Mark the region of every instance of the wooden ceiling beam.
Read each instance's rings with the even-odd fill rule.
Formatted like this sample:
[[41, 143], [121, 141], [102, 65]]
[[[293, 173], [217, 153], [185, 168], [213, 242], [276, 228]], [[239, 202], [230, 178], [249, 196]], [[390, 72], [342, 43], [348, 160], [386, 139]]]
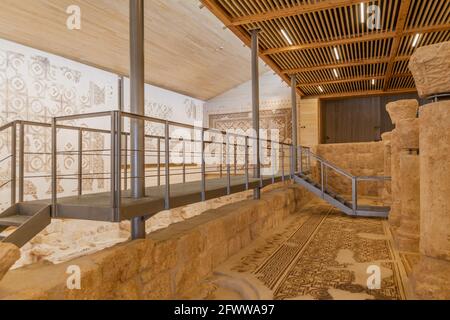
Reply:
[[281, 71], [285, 74], [291, 75], [293, 74], [309, 72], [320, 71], [326, 69], [337, 69], [349, 67], [368, 65], [369, 64], [386, 63], [390, 61], [389, 57], [385, 57], [381, 58], [375, 58], [365, 59], [354, 61], [344, 62], [333, 64], [319, 65], [319, 66], [303, 68], [288, 69]]
[[[219, 6], [216, 0], [200, 0], [202, 4], [210, 10], [225, 26], [230, 26], [227, 28], [240, 39], [246, 46], [251, 47], [251, 39], [249, 33], [245, 31], [240, 27], [231, 25], [231, 19]], [[260, 49], [260, 58], [282, 78], [289, 86], [292, 80], [287, 75], [282, 73], [280, 68], [269, 56], [264, 56]], [[297, 91], [300, 96], [304, 96], [305, 94], [298, 87]]]
[[395, 57], [397, 56], [401, 40], [403, 36], [406, 23], [407, 17], [411, 4], [411, 0], [402, 0], [401, 3], [397, 20], [395, 34], [396, 32], [392, 45], [390, 55], [390, 61], [389, 61], [385, 76], [384, 88], [382, 89], [385, 91], [388, 89], [389, 83], [392, 76], [395, 61]]
[[326, 94], [314, 96], [309, 96], [306, 98], [326, 100], [333, 99], [341, 99], [355, 97], [375, 96], [390, 95], [406, 93], [417, 93], [417, 89], [413, 88], [406, 88], [404, 89], [397, 89], [385, 91], [383, 90], [358, 91], [354, 92], [348, 92], [332, 94]]
[[[288, 69], [282, 70], [282, 73], [290, 75], [301, 73], [319, 71], [326, 69], [337, 69], [349, 67], [369, 65], [370, 64], [387, 63], [390, 61], [390, 57], [382, 57], [380, 58], [373, 58], [344, 62], [333, 64], [327, 64], [311, 67], [300, 68]], [[405, 61], [410, 59], [409, 54], [404, 56], [400, 56], [396, 57], [396, 61]]]
[[370, 33], [365, 35], [354, 37], [337, 39], [329, 41], [320, 41], [312, 43], [299, 45], [295, 45], [277, 48], [273, 48], [263, 51], [263, 55], [271, 55], [279, 53], [286, 52], [304, 50], [343, 45], [361, 42], [378, 40], [382, 39], [393, 38], [395, 39], [399, 36], [410, 35], [418, 33], [424, 34], [427, 33], [443, 31], [450, 29], [450, 24], [444, 24], [440, 25], [430, 26], [427, 27], [413, 28], [406, 30], [402, 30], [400, 34], [396, 31], [386, 31]]
[[289, 46], [277, 48], [273, 48], [263, 51], [263, 55], [271, 55], [279, 53], [295, 51], [303, 50], [337, 46], [367, 41], [380, 40], [380, 39], [393, 38], [396, 36], [396, 33], [391, 31], [384, 31], [382, 32], [376, 32], [365, 35], [353, 37], [337, 39], [329, 41], [320, 41], [306, 44]]
[[[384, 76], [364, 76], [362, 77], [346, 78], [335, 80], [324, 81], [318, 82], [300, 83], [299, 82], [298, 87], [312, 86], [318, 86], [330, 84], [336, 84], [352, 82], [365, 81], [370, 81], [374, 79], [377, 80], [382, 80], [386, 77]], [[393, 77], [409, 77], [413, 75], [410, 73], [400, 73], [398, 74], [394, 74]]]
[[317, 82], [300, 83], [299, 82], [298, 87], [312, 86], [319, 86], [331, 84], [336, 84], [352, 82], [372, 80], [373, 79], [377, 80], [384, 79], [384, 76], [362, 76], [364, 77], [345, 78], [334, 80], [325, 81]]
[[372, 0], [326, 0], [318, 3], [310, 4], [303, 4], [297, 5], [287, 8], [279, 9], [257, 14], [249, 15], [244, 16], [232, 19], [231, 25], [236, 26], [260, 22], [286, 17], [295, 16], [308, 13], [315, 12], [337, 8], [342, 7], [346, 7], [362, 3], [368, 3]]

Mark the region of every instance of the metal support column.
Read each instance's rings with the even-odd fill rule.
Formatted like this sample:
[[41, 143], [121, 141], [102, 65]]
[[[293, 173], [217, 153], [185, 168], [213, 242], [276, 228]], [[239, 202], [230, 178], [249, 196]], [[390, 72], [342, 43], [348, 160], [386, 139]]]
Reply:
[[[252, 78], [252, 111], [253, 129], [256, 136], [255, 137], [254, 145], [256, 146], [253, 150], [255, 159], [255, 163], [254, 178], [259, 179], [261, 178], [260, 140], [260, 128], [259, 105], [259, 42], [258, 35], [260, 31], [259, 29], [252, 29], [251, 32], [251, 56]], [[254, 199], [260, 199], [261, 193], [260, 187], [257, 187], [254, 191]]]
[[298, 138], [298, 134], [297, 127], [298, 129], [297, 108], [297, 94], [296, 89], [297, 85], [296, 76], [292, 74], [291, 81], [291, 92], [292, 114], [292, 144], [294, 148], [293, 152], [294, 174], [297, 173], [298, 167], [298, 158], [297, 154]]
[[[140, 115], [144, 115], [144, 71], [145, 67], [144, 62], [144, 0], [129, 0], [130, 6], [130, 95], [131, 99], [130, 108], [131, 113]], [[131, 119], [130, 141], [131, 147], [131, 194], [133, 198], [140, 198], [145, 197], [145, 150], [144, 121], [139, 119]], [[132, 239], [136, 239], [145, 238], [145, 220], [141, 217], [136, 217], [132, 219], [131, 228], [131, 233]]]

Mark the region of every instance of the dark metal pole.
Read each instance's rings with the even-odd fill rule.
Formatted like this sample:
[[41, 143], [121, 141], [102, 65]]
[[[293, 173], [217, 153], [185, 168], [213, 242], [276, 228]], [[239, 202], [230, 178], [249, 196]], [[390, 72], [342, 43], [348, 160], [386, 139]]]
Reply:
[[298, 134], [297, 127], [298, 129], [297, 108], [297, 95], [296, 88], [297, 84], [296, 77], [295, 75], [292, 75], [291, 80], [291, 92], [292, 114], [292, 144], [294, 147], [293, 159], [294, 165], [294, 174], [297, 172], [298, 168], [297, 145], [298, 145]]
[[[130, 95], [131, 99], [130, 112], [140, 115], [144, 115], [144, 71], [145, 67], [144, 60], [144, 0], [130, 0]], [[131, 193], [133, 198], [140, 198], [145, 197], [145, 156], [144, 149], [145, 145], [144, 126], [144, 120], [132, 119], [131, 122], [131, 171]], [[132, 239], [136, 239], [145, 238], [145, 220], [141, 217], [136, 217], [132, 219], [131, 228]]]
[[[259, 104], [259, 43], [258, 34], [260, 31], [259, 29], [251, 30], [251, 54], [252, 76], [252, 111], [253, 129], [256, 135], [256, 144], [256, 151], [254, 148], [255, 158], [255, 163], [254, 178], [259, 179], [261, 178], [261, 174], [260, 147], [260, 131]], [[257, 187], [254, 191], [254, 199], [260, 199], [260, 187]]]

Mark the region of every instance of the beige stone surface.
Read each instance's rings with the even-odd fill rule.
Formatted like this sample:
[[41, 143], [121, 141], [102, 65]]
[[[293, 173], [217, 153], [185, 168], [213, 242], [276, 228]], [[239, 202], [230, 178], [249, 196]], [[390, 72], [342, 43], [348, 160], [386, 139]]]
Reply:
[[450, 299], [450, 188], [450, 134], [449, 130], [450, 120], [450, 100], [426, 105], [421, 109], [420, 124], [420, 195], [421, 199], [420, 220], [420, 246], [421, 258], [419, 263], [414, 269], [412, 278], [414, 291], [418, 298], [433, 299]]
[[[38, 262], [52, 263], [57, 264], [97, 252], [129, 240], [130, 234], [130, 224], [127, 220], [121, 223], [109, 223], [90, 221], [54, 219], [52, 223], [22, 248], [21, 249], [21, 257], [11, 268], [15, 269]], [[242, 201], [252, 196], [252, 191], [248, 191], [186, 206], [170, 210], [163, 211], [157, 214], [146, 221], [146, 228], [147, 232], [151, 232], [168, 227], [170, 225], [193, 217], [199, 215], [208, 210], [217, 208], [230, 203]], [[276, 184], [265, 188], [266, 191], [280, 186]], [[5, 235], [11, 233], [13, 229], [6, 231]]]
[[20, 258], [20, 252], [19, 248], [12, 244], [6, 243], [0, 243], [0, 282], [3, 277], [9, 270], [14, 263]]
[[[381, 136], [384, 147], [384, 176], [391, 176], [391, 146], [392, 132], [386, 132]], [[391, 183], [387, 182], [389, 183], [385, 183], [383, 188], [382, 195], [383, 202], [384, 204], [389, 206], [392, 204], [392, 200]]]
[[401, 183], [400, 166], [400, 154], [401, 150], [399, 147], [399, 132], [397, 128], [392, 131], [391, 150], [391, 185], [392, 201], [391, 210], [389, 214], [389, 223], [395, 228], [400, 225], [401, 211], [401, 188], [400, 181]]
[[[312, 152], [332, 163], [344, 170], [356, 176], [384, 176], [384, 142], [369, 142], [367, 143], [353, 143], [331, 144], [323, 144], [312, 147]], [[343, 194], [351, 194], [351, 180], [329, 170], [328, 184], [335, 190]], [[376, 182], [361, 182], [358, 186], [358, 194], [362, 196], [381, 196], [384, 187], [384, 183]], [[315, 168], [316, 179], [320, 176], [318, 168]]]
[[396, 126], [396, 128], [398, 131], [398, 148], [403, 150], [408, 149], [419, 149], [419, 118], [409, 119], [400, 120]]
[[411, 279], [414, 293], [418, 299], [445, 300], [450, 300], [450, 262], [443, 260], [429, 257], [422, 255], [418, 264], [414, 267]]
[[[99, 252], [56, 265], [41, 262], [8, 272], [0, 283], [0, 298], [15, 299], [169, 299], [184, 298], [191, 288], [213, 271], [215, 266], [221, 263], [256, 239], [260, 237], [279, 225], [291, 214], [311, 200], [312, 195], [299, 186], [287, 184], [280, 188], [264, 192], [261, 201], [248, 200], [225, 205], [151, 233], [143, 240], [123, 243]], [[67, 277], [67, 268], [72, 265], [79, 266], [82, 272], [81, 283], [81, 290], [69, 290], [66, 285]]]
[[396, 239], [399, 249], [403, 251], [415, 252], [419, 252], [420, 226], [420, 177], [419, 173], [420, 165], [419, 154], [409, 154], [403, 151], [400, 156], [401, 191], [401, 212], [400, 225], [396, 232]]
[[404, 100], [400, 100], [386, 104], [386, 109], [389, 114], [393, 124], [397, 125], [399, 121], [406, 119], [413, 119], [417, 117], [417, 113], [419, 106], [418, 100], [413, 99], [406, 99]]
[[421, 109], [420, 123], [420, 171], [421, 223], [421, 253], [427, 256], [450, 261], [450, 101], [445, 101], [441, 102], [428, 104]]
[[446, 93], [450, 92], [450, 42], [443, 42], [436, 44], [419, 48], [418, 48], [412, 56], [409, 63], [409, 68], [412, 72], [419, 95], [422, 98], [441, 93]]

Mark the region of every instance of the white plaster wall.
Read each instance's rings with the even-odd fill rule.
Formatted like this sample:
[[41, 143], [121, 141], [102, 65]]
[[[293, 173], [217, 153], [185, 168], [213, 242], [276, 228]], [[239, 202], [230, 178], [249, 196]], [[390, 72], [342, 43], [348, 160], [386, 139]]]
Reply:
[[[209, 115], [214, 114], [220, 114], [250, 111], [252, 107], [252, 81], [248, 81], [206, 102], [205, 109], [205, 124], [209, 125]], [[268, 72], [260, 76], [260, 110], [277, 109], [289, 108], [291, 101], [291, 91], [289, 86], [277, 75], [275, 75], [271, 72]]]

